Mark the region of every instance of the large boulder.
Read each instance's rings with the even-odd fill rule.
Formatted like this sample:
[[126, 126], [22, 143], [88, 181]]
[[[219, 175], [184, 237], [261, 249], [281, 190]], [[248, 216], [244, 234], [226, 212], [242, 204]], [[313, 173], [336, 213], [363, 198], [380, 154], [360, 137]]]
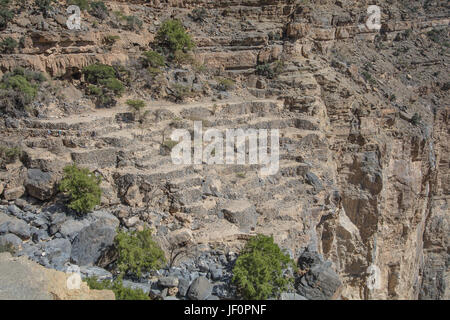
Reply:
[[0, 233], [8, 233], [8, 232], [15, 235], [19, 237], [23, 240], [29, 239], [31, 235], [30, 228], [27, 223], [21, 220], [15, 219], [14, 220], [8, 221], [0, 225]]
[[212, 291], [212, 287], [213, 287], [209, 281], [206, 277], [201, 276], [195, 279], [190, 286], [187, 295], [191, 300], [204, 300], [209, 296], [211, 295]]
[[70, 240], [61, 238], [57, 238], [40, 244], [40, 249], [43, 254], [38, 260], [44, 265], [58, 270], [64, 270], [64, 265], [69, 262], [70, 258], [71, 250], [71, 245]]
[[230, 200], [223, 206], [222, 211], [224, 218], [230, 222], [237, 225], [240, 229], [247, 232], [255, 228], [257, 221], [258, 215], [254, 206], [249, 201], [245, 200]]
[[27, 176], [25, 180], [25, 187], [28, 194], [34, 197], [43, 201], [51, 199], [55, 192], [55, 185], [56, 179], [55, 175], [49, 172], [45, 172], [38, 169], [28, 169]]
[[107, 290], [90, 290], [88, 286], [85, 282], [80, 282], [80, 288], [76, 290], [72, 290], [68, 288], [67, 283], [70, 275], [62, 272], [45, 268], [36, 263], [29, 260], [24, 256], [19, 258], [12, 257], [8, 252], [0, 253], [0, 300], [98, 300], [115, 300], [114, 292]]
[[101, 221], [97, 221], [82, 229], [73, 241], [71, 255], [71, 260], [78, 265], [94, 265], [105, 252], [113, 245], [116, 234], [116, 229], [111, 226], [105, 224]]
[[317, 253], [305, 251], [300, 257], [298, 263], [300, 269], [307, 272], [298, 280], [296, 287], [298, 294], [310, 300], [324, 300], [337, 299], [342, 289], [342, 283], [338, 275], [332, 268], [331, 262], [323, 260], [322, 256]]

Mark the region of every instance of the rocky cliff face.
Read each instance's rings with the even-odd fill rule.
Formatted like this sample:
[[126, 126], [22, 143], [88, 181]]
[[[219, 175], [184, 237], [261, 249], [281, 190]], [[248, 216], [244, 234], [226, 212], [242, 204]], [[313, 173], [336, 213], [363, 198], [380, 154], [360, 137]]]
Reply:
[[[93, 169], [103, 177], [103, 207], [116, 215], [127, 228], [153, 227], [165, 249], [186, 242], [209, 248], [219, 248], [225, 252], [239, 251], [244, 240], [257, 233], [272, 234], [277, 242], [297, 258], [305, 252], [318, 252], [333, 265], [314, 269], [324, 275], [338, 273], [342, 286], [336, 285], [327, 298], [358, 299], [449, 299], [449, 98], [448, 6], [440, 1], [396, 2], [380, 1], [382, 24], [381, 31], [369, 30], [364, 26], [368, 1], [314, 1], [266, 0], [230, 1], [107, 1], [109, 11], [140, 17], [143, 23], [141, 31], [131, 30], [112, 16], [102, 21], [84, 11], [81, 31], [66, 30], [64, 6], [56, 6], [50, 18], [23, 9], [0, 35], [22, 39], [23, 48], [1, 56], [0, 71], [6, 72], [18, 66], [46, 72], [60, 92], [48, 96], [46, 101], [35, 105], [37, 117], [19, 118], [4, 117], [1, 130], [5, 143], [21, 145], [24, 154], [20, 161], [6, 165], [1, 175], [4, 203], [29, 195], [44, 201], [52, 200], [63, 165], [73, 162]], [[136, 75], [116, 107], [97, 110], [80, 90], [80, 69], [95, 62], [130, 66], [152, 43], [159, 25], [167, 18], [180, 18], [196, 41], [195, 58], [208, 72], [202, 74], [189, 64], [171, 68], [144, 89], [140, 78]], [[259, 166], [225, 165], [173, 165], [164, 141], [176, 127], [191, 129], [194, 119], [209, 128], [280, 129], [280, 171], [275, 175], [263, 178], [258, 175]], [[136, 96], [148, 102], [150, 116], [143, 126], [133, 121], [123, 102]], [[175, 82], [194, 88], [197, 93], [180, 103], [170, 103], [170, 88]], [[218, 89], [218, 76], [233, 79], [235, 88], [228, 90]], [[120, 35], [112, 46], [101, 45], [107, 35]], [[205, 8], [199, 17], [193, 10], [201, 7]]]

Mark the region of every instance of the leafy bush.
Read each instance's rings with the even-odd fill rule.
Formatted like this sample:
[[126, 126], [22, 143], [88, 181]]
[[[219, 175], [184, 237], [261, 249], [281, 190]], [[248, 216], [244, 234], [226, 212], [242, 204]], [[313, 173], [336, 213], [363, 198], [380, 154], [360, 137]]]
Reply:
[[166, 61], [164, 57], [158, 53], [152, 50], [143, 53], [144, 63], [146, 67], [150, 67], [157, 68], [165, 66]]
[[116, 72], [114, 68], [112, 66], [100, 64], [94, 64], [88, 66], [84, 68], [83, 69], [82, 71], [85, 76], [86, 81], [92, 84], [99, 84], [100, 80], [105, 80], [111, 78], [115, 78], [116, 76]]
[[124, 77], [124, 71], [119, 67], [113, 67], [108, 65], [98, 64], [93, 64], [82, 69], [85, 79], [90, 84], [87, 88], [87, 93], [97, 97], [97, 106], [111, 106], [116, 103], [115, 96], [121, 96], [125, 90], [123, 83], [116, 77]]
[[101, 20], [103, 20], [107, 18], [108, 16], [108, 10], [106, 6], [103, 1], [94, 1], [90, 3], [90, 8], [89, 13], [93, 16]]
[[191, 65], [195, 65], [196, 63], [196, 61], [194, 57], [191, 52], [183, 52], [182, 50], [178, 50], [174, 52], [173, 56], [173, 60], [176, 64], [181, 65], [187, 65], [187, 64]]
[[59, 186], [59, 190], [68, 194], [70, 198], [68, 207], [80, 213], [89, 213], [96, 205], [100, 204], [101, 194], [101, 190], [99, 186], [101, 181], [100, 177], [98, 177], [85, 168], [79, 168], [74, 164], [64, 168], [64, 176]]
[[193, 92], [191, 87], [176, 83], [171, 89], [172, 93], [175, 98], [176, 101], [182, 101], [187, 98], [189, 97], [193, 97], [195, 94], [195, 92]]
[[280, 292], [285, 289], [293, 279], [283, 276], [283, 270], [293, 263], [289, 256], [283, 253], [277, 244], [275, 244], [272, 237], [262, 235], [258, 235], [248, 241], [245, 247], [236, 261], [233, 271], [233, 283], [237, 285], [238, 290], [244, 299], [263, 300], [275, 296]]
[[74, 5], [78, 6], [81, 10], [87, 10], [89, 7], [89, 1], [87, 0], [69, 0], [68, 3], [68, 5]]
[[2, 53], [13, 53], [18, 46], [18, 42], [14, 39], [10, 37], [6, 37], [1, 43], [0, 41], [0, 49]]
[[190, 35], [186, 31], [182, 24], [179, 20], [167, 20], [163, 22], [163, 23], [157, 33], [156, 37], [156, 41], [159, 45], [168, 49], [173, 53], [178, 50], [186, 51], [192, 49], [195, 45]]
[[4, 74], [0, 83], [0, 109], [4, 112], [15, 114], [19, 111], [21, 112], [26, 109], [36, 96], [39, 85], [46, 80], [43, 73], [26, 70], [22, 68], [17, 68], [12, 71]]
[[145, 272], [162, 267], [165, 262], [165, 257], [162, 250], [152, 238], [150, 229], [146, 229], [142, 231], [133, 231], [129, 233], [122, 231], [118, 233], [115, 239], [115, 244], [118, 254], [117, 266], [121, 274], [131, 274], [140, 277], [143, 271]]
[[100, 84], [103, 85], [104, 89], [108, 90], [114, 93], [114, 95], [118, 96], [120, 97], [125, 90], [124, 86], [121, 81], [115, 78], [107, 78], [109, 79], [104, 79], [100, 80]]
[[149, 296], [141, 289], [134, 289], [128, 288], [123, 286], [123, 281], [119, 278], [113, 281], [107, 280], [100, 281], [95, 277], [91, 277], [85, 279], [90, 289], [97, 290], [111, 290], [114, 292], [116, 300], [150, 300]]

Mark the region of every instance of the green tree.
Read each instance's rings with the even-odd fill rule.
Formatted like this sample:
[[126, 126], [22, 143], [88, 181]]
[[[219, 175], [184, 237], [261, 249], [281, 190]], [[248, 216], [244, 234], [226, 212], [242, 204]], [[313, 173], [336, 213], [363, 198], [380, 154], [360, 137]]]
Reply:
[[151, 270], [161, 268], [165, 262], [165, 258], [164, 253], [158, 245], [152, 238], [151, 231], [150, 229], [145, 229], [142, 231], [133, 231], [129, 233], [128, 232], [120, 231], [115, 238], [115, 245], [118, 253], [117, 266], [122, 275], [125, 274], [132, 274], [140, 277], [142, 273]]
[[169, 49], [173, 53], [178, 50], [185, 50], [183, 51], [191, 50], [195, 46], [194, 42], [191, 37], [186, 31], [184, 27], [180, 21], [175, 19], [171, 19], [163, 22], [163, 23], [157, 33], [156, 38], [156, 42], [160, 45]]
[[233, 271], [233, 276], [232, 280], [237, 286], [240, 293], [245, 299], [258, 300], [263, 300], [275, 296], [282, 291], [286, 289], [292, 278], [283, 275], [283, 271], [288, 268], [289, 264], [293, 266], [293, 262], [288, 255], [284, 253], [274, 241], [272, 237], [262, 235], [258, 235], [248, 241], [245, 247], [236, 261]]
[[59, 190], [68, 194], [70, 198], [68, 207], [80, 213], [89, 213], [96, 205], [100, 204], [101, 194], [100, 183], [101, 179], [91, 172], [86, 168], [79, 168], [74, 164], [64, 168], [64, 176], [59, 186]]

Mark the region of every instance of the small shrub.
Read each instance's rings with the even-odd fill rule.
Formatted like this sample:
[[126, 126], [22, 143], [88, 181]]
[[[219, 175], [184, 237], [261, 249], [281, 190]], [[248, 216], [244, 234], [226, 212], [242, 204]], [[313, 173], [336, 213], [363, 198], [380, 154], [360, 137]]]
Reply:
[[106, 6], [103, 1], [94, 1], [90, 3], [90, 8], [89, 13], [93, 16], [101, 20], [103, 20], [107, 18], [108, 16], [108, 10]]
[[266, 77], [270, 79], [273, 79], [281, 73], [284, 69], [284, 63], [280, 60], [278, 60], [273, 63], [272, 64], [268, 63], [260, 65], [257, 66], [255, 72], [259, 75]]
[[116, 35], [108, 35], [103, 39], [103, 43], [107, 45], [107, 46], [111, 46], [115, 44], [120, 38], [120, 36]]
[[257, 300], [263, 300], [275, 296], [282, 291], [285, 290], [292, 279], [283, 275], [283, 270], [293, 263], [288, 255], [283, 253], [277, 244], [275, 244], [272, 237], [262, 235], [258, 235], [247, 242], [245, 247], [236, 261], [233, 271], [233, 276], [232, 281], [236, 284], [239, 291], [244, 299]]
[[411, 123], [415, 126], [419, 125], [422, 120], [422, 118], [420, 114], [416, 113], [412, 116], [411, 121]]
[[90, 289], [95, 290], [111, 290], [114, 292], [116, 300], [150, 300], [149, 296], [141, 289], [134, 289], [128, 288], [123, 286], [123, 281], [119, 278], [113, 281], [107, 280], [100, 281], [95, 277], [85, 278], [86, 283], [87, 283]]
[[173, 56], [173, 60], [176, 64], [181, 65], [193, 65], [197, 62], [191, 52], [183, 52], [182, 50], [178, 50], [174, 52]]
[[86, 90], [88, 95], [91, 95], [98, 96], [102, 95], [102, 89], [97, 86], [93, 85], [89, 85]]
[[171, 150], [179, 143], [170, 139], [163, 141], [163, 147], [165, 147], [169, 150], [171, 151]]
[[8, 9], [6, 5], [1, 5], [0, 8], [0, 30], [2, 30], [6, 28], [8, 23], [14, 18], [14, 13]]
[[4, 166], [3, 165], [15, 162], [22, 154], [22, 150], [18, 147], [12, 147], [12, 148], [4, 146], [0, 146], [0, 165]]
[[18, 42], [14, 39], [10, 37], [6, 37], [1, 43], [0, 41], [0, 49], [2, 53], [13, 53], [18, 46]]
[[218, 79], [219, 86], [218, 84], [218, 89], [222, 91], [227, 91], [232, 90], [235, 86], [235, 81], [231, 79], [225, 78], [220, 78], [221, 79]]
[[182, 24], [179, 20], [167, 20], [163, 22], [163, 23], [157, 33], [156, 37], [156, 41], [159, 45], [168, 49], [173, 53], [178, 50], [188, 51], [188, 50], [192, 49], [195, 45], [190, 35], [186, 31]]
[[145, 102], [141, 100], [135, 99], [137, 100], [127, 100], [126, 103], [130, 108], [131, 109], [135, 112], [141, 112], [145, 107]]
[[132, 31], [137, 31], [141, 29], [143, 24], [143, 23], [138, 17], [134, 16], [127, 16], [125, 17], [126, 25], [126, 29]]
[[145, 66], [148, 67], [157, 68], [165, 66], [166, 62], [164, 57], [158, 53], [152, 50], [143, 53], [144, 63]]
[[203, 23], [206, 21], [207, 13], [206, 9], [202, 7], [203, 8], [195, 8], [189, 16], [191, 17], [193, 21], [201, 23]]
[[53, 9], [52, 7], [52, 3], [56, 1], [54, 0], [35, 0], [35, 5], [39, 11], [40, 11], [43, 13], [44, 17], [47, 17], [49, 12]]
[[122, 231], [118, 233], [115, 239], [115, 245], [118, 253], [117, 266], [121, 274], [131, 274], [140, 277], [143, 272], [161, 268], [165, 262], [165, 258], [164, 253], [154, 240], [152, 238], [150, 229], [146, 229], [142, 231], [133, 231], [129, 233]]
[[64, 176], [59, 186], [59, 190], [68, 194], [70, 199], [68, 207], [80, 213], [89, 213], [96, 205], [100, 204], [101, 194], [100, 183], [101, 179], [87, 169], [85, 168], [79, 168], [75, 165], [71, 165], [64, 168]]
[[182, 101], [187, 98], [190, 97], [192, 97], [196, 94], [192, 91], [191, 87], [177, 83], [177, 84], [174, 85], [171, 90], [174, 97], [175, 97], [176, 101]]

